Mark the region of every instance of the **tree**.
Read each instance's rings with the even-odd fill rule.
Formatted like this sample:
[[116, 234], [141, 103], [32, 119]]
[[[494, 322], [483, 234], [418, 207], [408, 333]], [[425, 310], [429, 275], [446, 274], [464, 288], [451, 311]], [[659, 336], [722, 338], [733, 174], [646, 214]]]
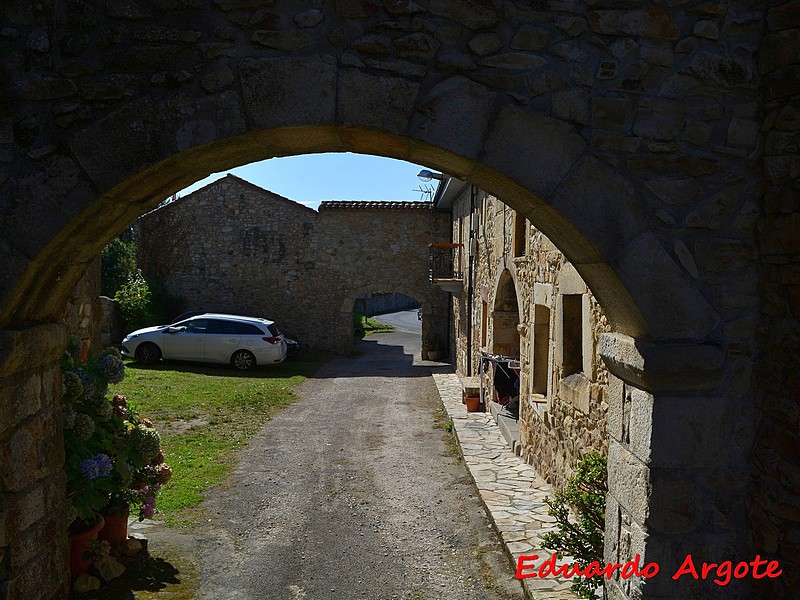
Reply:
[[101, 294], [113, 298], [134, 273], [136, 269], [136, 247], [134, 241], [125, 241], [120, 237], [113, 239], [101, 252]]

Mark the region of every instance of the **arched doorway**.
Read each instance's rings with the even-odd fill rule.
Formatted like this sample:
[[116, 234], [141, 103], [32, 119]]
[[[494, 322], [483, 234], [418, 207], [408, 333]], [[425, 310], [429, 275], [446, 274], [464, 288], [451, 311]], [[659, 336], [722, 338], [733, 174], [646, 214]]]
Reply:
[[520, 321], [520, 315], [518, 305], [516, 287], [511, 273], [506, 269], [501, 274], [495, 296], [493, 309], [491, 314], [492, 326], [493, 353], [518, 360], [520, 356], [520, 335], [518, 329]]

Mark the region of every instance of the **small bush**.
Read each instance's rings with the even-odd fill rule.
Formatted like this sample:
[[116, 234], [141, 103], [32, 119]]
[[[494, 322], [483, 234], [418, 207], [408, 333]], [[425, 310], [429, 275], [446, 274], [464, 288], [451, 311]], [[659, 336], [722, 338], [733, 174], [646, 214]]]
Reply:
[[114, 298], [119, 307], [121, 317], [127, 331], [130, 331], [144, 327], [150, 322], [151, 306], [151, 294], [148, 283], [139, 269], [136, 269], [116, 293]]
[[[558, 530], [543, 535], [543, 545], [551, 550], [573, 556], [583, 569], [592, 562], [604, 563], [605, 498], [608, 490], [607, 483], [607, 459], [599, 453], [590, 453], [578, 465], [578, 473], [568, 481], [565, 491], [557, 493], [554, 499], [544, 499], [549, 507], [548, 514], [556, 518]], [[602, 577], [577, 577], [570, 588], [581, 598], [594, 598], [596, 588], [602, 585]], [[570, 522], [570, 506], [574, 509], [578, 517], [576, 522]]]

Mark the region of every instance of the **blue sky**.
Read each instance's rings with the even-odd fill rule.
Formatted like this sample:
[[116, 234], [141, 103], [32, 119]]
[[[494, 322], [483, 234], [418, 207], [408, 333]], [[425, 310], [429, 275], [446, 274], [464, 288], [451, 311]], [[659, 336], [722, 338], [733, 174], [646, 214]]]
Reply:
[[315, 209], [322, 200], [385, 200], [396, 201], [421, 200], [420, 186], [434, 187], [418, 181], [417, 173], [425, 167], [393, 159], [349, 153], [325, 153], [273, 159], [247, 165], [229, 171], [214, 174], [179, 192], [179, 196], [183, 196], [224, 176], [229, 172], [257, 185]]

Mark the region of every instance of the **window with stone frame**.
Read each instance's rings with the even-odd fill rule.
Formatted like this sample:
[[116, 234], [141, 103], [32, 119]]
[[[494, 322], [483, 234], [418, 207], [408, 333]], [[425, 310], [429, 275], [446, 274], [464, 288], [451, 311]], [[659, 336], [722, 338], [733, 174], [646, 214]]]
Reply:
[[583, 303], [583, 294], [568, 294], [563, 296], [562, 325], [562, 342], [563, 346], [562, 361], [562, 379], [583, 371], [583, 333], [582, 329]]
[[513, 245], [513, 257], [523, 257], [526, 253], [526, 249], [528, 225], [527, 219], [521, 214], [516, 212], [514, 220]]
[[550, 345], [550, 310], [547, 306], [540, 304], [535, 304], [534, 311], [533, 338], [531, 348], [532, 375], [531, 380], [531, 394], [534, 401], [545, 401], [549, 393], [549, 367]]

